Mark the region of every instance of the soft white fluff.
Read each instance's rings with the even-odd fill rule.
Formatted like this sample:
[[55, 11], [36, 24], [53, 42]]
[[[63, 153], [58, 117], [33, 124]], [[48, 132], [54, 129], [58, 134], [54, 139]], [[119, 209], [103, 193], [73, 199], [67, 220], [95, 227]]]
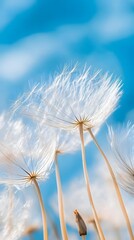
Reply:
[[127, 125], [122, 127], [112, 128], [109, 127], [109, 139], [112, 151], [113, 151], [114, 156], [116, 164], [116, 170], [119, 182], [120, 182], [120, 184], [123, 188], [124, 189], [131, 194], [134, 195], [134, 124], [128, 123], [127, 124]]

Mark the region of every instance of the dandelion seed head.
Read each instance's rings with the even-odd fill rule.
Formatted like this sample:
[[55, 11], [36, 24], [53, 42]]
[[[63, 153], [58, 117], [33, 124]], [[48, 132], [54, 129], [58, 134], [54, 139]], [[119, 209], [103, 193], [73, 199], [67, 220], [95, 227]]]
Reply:
[[[29, 214], [25, 221], [23, 233], [23, 236], [26, 236], [32, 234], [37, 231], [39, 231], [42, 227], [41, 212], [40, 214], [39, 207], [40, 209], [37, 197], [35, 192], [33, 188], [28, 187], [28, 188], [23, 189], [23, 191], [19, 191], [23, 197], [29, 204], [28, 208], [29, 212]], [[33, 210], [34, 208], [34, 212]]]
[[2, 240], [6, 239], [9, 240], [18, 240], [23, 234], [24, 229], [25, 227], [25, 223], [27, 219], [29, 216], [29, 201], [22, 201], [22, 199], [18, 198], [16, 193], [13, 189], [6, 187], [0, 194], [0, 227], [1, 225], [0, 231], [0, 235]]
[[[12, 144], [12, 148], [15, 145], [21, 147], [22, 149], [26, 138], [25, 137], [25, 132], [28, 131], [28, 127], [26, 130], [26, 126], [24, 124], [23, 120], [19, 118], [15, 120], [15, 119], [10, 118], [8, 113], [4, 113], [0, 115], [0, 141], [1, 141], [6, 144], [11, 146]], [[28, 138], [28, 133], [27, 136]], [[27, 140], [28, 142], [28, 139]]]
[[121, 86], [121, 82], [117, 79], [113, 79], [112, 75], [104, 74], [98, 71], [92, 75], [90, 68], [85, 68], [80, 72], [77, 66], [75, 66], [71, 69], [65, 67], [61, 73], [57, 75], [51, 83], [40, 88], [35, 90], [34, 94], [28, 93], [31, 97], [30, 101], [27, 102], [23, 108], [22, 108], [26, 115], [36, 120], [53, 127], [68, 130], [75, 130], [82, 123], [84, 130], [91, 128], [99, 128], [109, 116], [116, 108], [121, 95], [122, 95]]
[[134, 125], [129, 122], [127, 124], [122, 127], [119, 127], [115, 128], [109, 127], [109, 140], [115, 161], [116, 169], [116, 171], [118, 178], [120, 184], [123, 189], [134, 196]]
[[[8, 132], [2, 139], [2, 134], [0, 141], [0, 158], [1, 156], [0, 168], [1, 172], [0, 177], [0, 182], [10, 184], [22, 185], [24, 186], [32, 183], [36, 179], [37, 181], [41, 181], [47, 179], [51, 170], [53, 162], [55, 150], [55, 142], [51, 140], [50, 142], [44, 142], [44, 145], [40, 146], [38, 142], [37, 129], [33, 129], [24, 125], [18, 132], [13, 130], [12, 126], [13, 124], [12, 122], [11, 127], [11, 132], [9, 127]], [[0, 132], [4, 132], [5, 128], [3, 128]], [[13, 141], [11, 140], [13, 135]]]
[[[39, 129], [38, 136], [39, 134], [38, 141], [39, 146], [40, 144], [41, 149], [45, 141], [46, 142], [55, 141], [55, 150], [56, 154], [64, 154], [71, 153], [77, 151], [80, 147], [80, 143], [79, 136], [78, 134], [76, 138], [76, 135], [74, 131], [68, 132], [62, 129], [57, 128], [53, 128], [46, 126], [43, 125], [45, 124], [41, 124], [39, 125]], [[89, 134], [85, 133], [85, 145], [89, 142], [89, 138], [90, 138]]]

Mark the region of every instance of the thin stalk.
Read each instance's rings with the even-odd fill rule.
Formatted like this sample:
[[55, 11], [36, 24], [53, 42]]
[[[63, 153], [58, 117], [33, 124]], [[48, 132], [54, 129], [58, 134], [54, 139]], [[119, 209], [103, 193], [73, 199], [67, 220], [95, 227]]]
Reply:
[[83, 125], [81, 124], [79, 124], [79, 130], [81, 142], [82, 159], [83, 169], [85, 181], [88, 195], [90, 204], [91, 204], [92, 209], [94, 218], [95, 220], [99, 235], [100, 239], [103, 240], [105, 239], [103, 232], [100, 225], [99, 220], [95, 207], [92, 195], [90, 188], [90, 184], [88, 174], [86, 163], [85, 151], [84, 142], [83, 129]]
[[105, 154], [98, 143], [91, 129], [88, 129], [89, 132], [91, 137], [92, 137], [93, 140], [99, 151], [103, 157], [106, 163], [111, 176], [114, 184], [115, 189], [120, 205], [120, 206], [122, 210], [122, 212], [126, 221], [126, 223], [130, 237], [131, 240], [134, 240], [134, 237], [132, 229], [128, 215], [123, 201], [119, 187], [114, 173], [110, 164]]
[[59, 171], [57, 156], [57, 154], [55, 154], [55, 160], [56, 176], [57, 189], [58, 195], [58, 203], [59, 211], [60, 225], [61, 229], [62, 237], [63, 240], [68, 240], [67, 232], [65, 223], [64, 212], [63, 201], [62, 192], [61, 183]]
[[95, 221], [93, 221], [93, 223], [94, 229], [97, 235], [97, 240], [99, 236], [99, 234]]
[[86, 236], [84, 234], [82, 237], [82, 240], [85, 240], [86, 238]]
[[37, 194], [40, 205], [42, 215], [43, 229], [43, 237], [44, 235], [43, 239], [45, 240], [48, 240], [47, 224], [46, 214], [42, 198], [41, 194], [40, 189], [37, 182], [35, 178], [33, 178], [33, 181]]

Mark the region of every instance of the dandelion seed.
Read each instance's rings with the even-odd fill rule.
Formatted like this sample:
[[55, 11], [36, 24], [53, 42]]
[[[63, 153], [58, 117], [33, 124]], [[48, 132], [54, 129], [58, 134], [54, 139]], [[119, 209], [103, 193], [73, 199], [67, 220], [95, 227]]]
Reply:
[[[16, 140], [16, 149], [14, 145], [15, 143], [10, 143], [10, 145], [6, 145], [1, 142], [0, 147], [0, 155], [1, 159], [0, 166], [0, 183], [8, 184], [11, 185], [11, 184], [21, 188], [21, 187], [25, 187], [33, 183], [35, 187], [37, 192], [41, 208], [43, 222], [44, 238], [46, 240], [48, 239], [46, 219], [46, 215], [42, 199], [40, 190], [38, 184], [38, 182], [46, 180], [48, 178], [53, 162], [55, 150], [55, 146], [54, 142], [50, 143], [48, 147], [48, 145], [43, 145], [45, 146], [41, 149], [38, 145], [38, 140], [36, 143], [36, 137], [35, 139], [36, 132], [36, 128], [35, 131], [35, 135], [33, 129], [31, 135], [31, 131], [29, 128], [25, 128], [24, 131], [23, 135], [20, 134], [19, 139], [17, 139]], [[19, 141], [20, 138], [20, 143], [24, 142], [23, 143], [20, 147], [17, 143], [17, 140]], [[28, 140], [30, 135], [31, 137], [31, 142], [27, 143], [27, 138]], [[22, 141], [21, 141], [22, 135], [24, 138], [23, 141]]]
[[116, 170], [119, 182], [122, 188], [129, 193], [134, 196], [134, 144], [133, 146], [134, 140], [134, 125], [130, 123], [129, 122], [126, 126], [115, 128], [117, 129], [109, 128], [109, 137], [111, 148], [113, 152], [115, 158], [116, 164]]
[[[36, 194], [33, 188], [29, 187], [20, 190], [18, 193], [19, 197], [23, 199], [28, 202], [29, 202], [29, 214], [25, 221], [23, 235], [24, 237], [27, 236], [31, 239], [33, 239], [33, 237], [34, 233], [40, 230], [41, 230], [42, 226], [42, 222], [41, 217], [39, 206], [38, 199], [36, 198]], [[33, 210], [34, 208], [34, 212]]]
[[98, 129], [115, 109], [117, 105], [119, 99], [122, 93], [120, 90], [121, 86], [121, 83], [118, 78], [113, 81], [111, 76], [107, 74], [101, 74], [100, 71], [92, 74], [90, 69], [85, 69], [80, 73], [75, 65], [71, 70], [65, 67], [61, 73], [62, 74], [57, 75], [54, 80], [51, 84], [42, 86], [36, 86], [28, 93], [19, 98], [14, 105], [14, 111], [20, 110], [28, 116], [39, 121], [51, 126], [58, 128], [62, 128], [66, 130], [70, 130], [74, 129], [79, 128], [79, 124], [82, 124], [84, 130], [91, 128], [95, 130], [98, 126]]
[[[0, 194], [0, 227], [1, 225], [0, 232], [1, 240], [6, 240], [4, 239], [11, 240], [19, 240], [23, 233], [25, 226], [25, 222], [29, 215], [29, 201], [22, 201], [22, 199], [18, 198], [16, 193], [13, 189], [6, 187]], [[19, 222], [18, 220], [19, 218]]]

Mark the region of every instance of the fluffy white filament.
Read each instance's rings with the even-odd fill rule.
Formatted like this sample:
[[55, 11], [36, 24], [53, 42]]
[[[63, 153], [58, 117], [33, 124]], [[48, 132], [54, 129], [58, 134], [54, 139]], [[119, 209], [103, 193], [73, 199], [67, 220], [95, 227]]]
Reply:
[[121, 186], [128, 192], [134, 196], [134, 125], [130, 123], [129, 122], [126, 126], [114, 128], [110, 128], [109, 126], [109, 139], [112, 151], [113, 151], [116, 165], [116, 170], [118, 178], [119, 181]]
[[99, 71], [93, 74], [92, 75], [91, 69], [84, 68], [80, 73], [75, 65], [73, 69], [64, 68], [62, 72], [55, 77], [51, 84], [40, 86], [42, 87], [37, 86], [33, 88], [30, 92], [18, 100], [14, 106], [14, 110], [15, 109], [21, 108], [24, 114], [28, 115], [30, 117], [50, 126], [67, 130], [72, 130], [76, 128], [82, 122], [85, 130], [88, 128], [99, 128], [109, 116], [115, 109], [122, 93], [121, 88], [121, 82], [117, 79], [113, 79], [112, 75], [103, 74]]
[[[11, 121], [10, 124], [8, 122], [8, 132], [4, 126], [0, 130], [0, 156], [1, 160], [0, 165], [0, 182], [5, 183], [19, 185], [23, 186], [32, 182], [33, 178], [36, 178], [37, 181], [41, 180], [45, 180], [48, 176], [50, 172], [53, 163], [55, 151], [55, 142], [51, 140], [51, 142], [47, 143], [45, 141], [41, 147], [38, 141], [37, 129], [33, 129], [25, 126], [18, 120], [14, 121], [16, 122]], [[15, 126], [20, 126], [18, 127], [15, 130]], [[5, 132], [5, 134], [2, 133]]]

